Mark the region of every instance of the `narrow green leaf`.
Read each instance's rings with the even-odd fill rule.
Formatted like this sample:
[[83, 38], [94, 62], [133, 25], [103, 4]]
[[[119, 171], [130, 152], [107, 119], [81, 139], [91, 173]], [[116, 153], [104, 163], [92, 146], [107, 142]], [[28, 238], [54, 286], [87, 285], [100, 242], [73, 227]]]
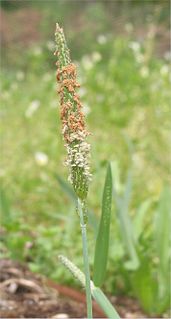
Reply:
[[132, 174], [130, 170], [128, 173], [125, 189], [124, 195], [122, 197], [118, 195], [116, 190], [113, 184], [113, 193], [116, 204], [117, 212], [121, 229], [121, 232], [125, 246], [125, 247], [130, 258], [130, 259], [125, 265], [127, 268], [132, 269], [136, 269], [139, 265], [139, 261], [137, 253], [135, 246], [135, 240], [133, 231], [133, 227], [131, 219], [130, 219], [128, 211], [129, 211], [129, 204], [131, 199], [132, 183]]
[[77, 197], [71, 186], [62, 178], [57, 174], [56, 173], [56, 177], [59, 184], [64, 191], [72, 201], [74, 201], [75, 206], [77, 203]]
[[139, 206], [135, 214], [133, 221], [134, 231], [134, 236], [136, 241], [136, 243], [143, 232], [145, 227], [145, 223], [144, 222], [145, 216], [149, 209], [152, 203], [152, 201], [151, 199], [147, 199]]
[[157, 253], [161, 264], [164, 270], [167, 264], [168, 267], [168, 262], [170, 246], [170, 237], [171, 213], [171, 207], [170, 203], [171, 195], [171, 190], [167, 187], [166, 186], [161, 194], [160, 200], [158, 206], [157, 212], [155, 216], [155, 238]]
[[161, 194], [160, 200], [158, 206], [157, 211], [155, 215], [154, 232], [155, 243], [158, 261], [159, 261], [158, 266], [159, 293], [159, 298], [162, 299], [167, 295], [170, 294], [169, 284], [170, 270], [170, 246], [171, 238], [170, 234], [171, 218], [170, 200], [171, 196], [171, 191], [169, 187], [167, 186], [166, 185]]
[[95, 250], [94, 267], [94, 279], [95, 285], [100, 286], [102, 285], [105, 276], [107, 263], [108, 253], [109, 242], [110, 224], [111, 211], [112, 193], [112, 178], [111, 167], [110, 162], [107, 169], [107, 170], [104, 188], [103, 194], [102, 205], [102, 211], [100, 223], [97, 237], [96, 242]]
[[116, 192], [119, 194], [122, 192], [123, 186], [121, 183], [120, 172], [119, 165], [118, 161], [114, 160], [116, 161], [112, 161], [111, 164], [112, 175], [114, 176], [114, 184]]
[[120, 317], [113, 306], [104, 294], [100, 288], [96, 287], [95, 287], [90, 291], [92, 291], [92, 295], [93, 297], [99, 305], [103, 310], [105, 314], [106, 314], [108, 318], [116, 319], [120, 319]]

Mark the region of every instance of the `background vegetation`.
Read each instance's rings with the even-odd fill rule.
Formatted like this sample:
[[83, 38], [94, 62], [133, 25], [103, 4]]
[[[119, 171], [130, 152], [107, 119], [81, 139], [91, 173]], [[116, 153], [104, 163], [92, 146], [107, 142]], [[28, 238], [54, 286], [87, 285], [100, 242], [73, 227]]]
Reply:
[[[80, 92], [89, 129], [92, 134], [90, 138], [92, 156], [91, 163], [93, 178], [89, 193], [89, 207], [92, 213], [90, 217], [90, 262], [93, 263], [94, 241], [99, 215], [107, 160], [112, 162], [115, 193], [112, 211], [112, 223], [110, 241], [110, 257], [104, 290], [109, 293], [136, 296], [147, 313], [160, 314], [168, 310], [169, 300], [169, 288], [167, 283], [169, 275], [169, 200], [170, 196], [169, 175], [170, 156], [169, 143], [169, 125], [170, 117], [169, 108], [170, 90], [169, 67], [170, 60], [169, 45], [169, 1], [163, 1], [78, 1], [1, 1], [2, 20], [1, 27], [2, 50], [1, 81], [1, 122], [2, 150], [0, 175], [2, 180], [1, 197], [2, 208], [1, 251], [3, 256], [26, 261], [32, 270], [37, 271], [63, 283], [75, 284], [70, 275], [57, 262], [57, 255], [62, 252], [82, 268], [81, 244], [78, 219], [74, 209], [74, 198], [67, 182], [67, 168], [63, 165], [66, 155], [61, 135], [55, 75], [54, 38], [55, 21], [58, 21], [64, 28], [73, 59], [78, 66], [79, 81], [81, 85]], [[141, 266], [137, 269], [132, 259], [128, 242], [133, 246]], [[125, 224], [118, 222], [123, 214]], [[123, 233], [127, 236], [125, 241]]]

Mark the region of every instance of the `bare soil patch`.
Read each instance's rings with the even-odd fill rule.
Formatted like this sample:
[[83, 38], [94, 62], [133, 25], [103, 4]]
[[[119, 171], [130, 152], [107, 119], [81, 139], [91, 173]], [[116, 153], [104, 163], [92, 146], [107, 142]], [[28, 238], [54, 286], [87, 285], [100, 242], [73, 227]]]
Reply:
[[[1, 293], [0, 302], [0, 314], [1, 318], [64, 318], [86, 318], [86, 312], [85, 295], [84, 293], [69, 287], [59, 285], [56, 283], [30, 271], [27, 266], [8, 259], [0, 259], [0, 289]], [[110, 299], [115, 305], [122, 318], [147, 318], [140, 308], [135, 300], [127, 297], [116, 297], [112, 296]], [[104, 314], [96, 303], [94, 303], [94, 318], [105, 318]]]

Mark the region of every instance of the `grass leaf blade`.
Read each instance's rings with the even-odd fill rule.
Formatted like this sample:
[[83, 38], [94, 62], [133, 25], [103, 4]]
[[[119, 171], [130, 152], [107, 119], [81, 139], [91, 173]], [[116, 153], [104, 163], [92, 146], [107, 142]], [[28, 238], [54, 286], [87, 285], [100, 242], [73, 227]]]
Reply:
[[150, 199], [148, 199], [141, 203], [140, 205], [137, 209], [136, 213], [133, 220], [134, 232], [134, 236], [137, 244], [139, 239], [139, 238], [143, 232], [145, 227], [145, 223], [144, 222], [145, 216], [146, 216], [149, 209], [152, 203], [152, 200]]
[[113, 306], [104, 294], [100, 288], [96, 287], [95, 286], [92, 290], [92, 295], [93, 297], [99, 305], [103, 310], [105, 314], [106, 314], [108, 318], [116, 319], [120, 319], [119, 315], [118, 314]]
[[159, 262], [160, 261], [158, 265], [158, 279], [160, 283], [159, 288], [159, 296], [160, 300], [161, 298], [165, 299], [164, 296], [169, 296], [170, 292], [168, 283], [170, 275], [169, 274], [169, 269], [170, 261], [169, 263], [170, 256], [169, 252], [170, 248], [170, 240], [171, 238], [170, 233], [171, 217], [170, 202], [171, 194], [171, 190], [169, 186], [165, 186], [162, 192], [155, 217], [154, 224], [154, 232], [156, 251]]
[[128, 173], [127, 180], [123, 197], [117, 195], [117, 190], [116, 192], [115, 188], [113, 184], [113, 194], [116, 204], [118, 217], [119, 219], [121, 230], [122, 235], [125, 246], [125, 247], [130, 258], [130, 260], [125, 264], [127, 268], [132, 269], [136, 269], [139, 265], [139, 260], [137, 252], [135, 246], [135, 241], [132, 222], [130, 218], [128, 213], [130, 200], [131, 200], [132, 180], [132, 174], [130, 170]]
[[111, 211], [112, 193], [112, 178], [111, 167], [110, 162], [107, 169], [107, 170], [104, 188], [103, 194], [102, 205], [102, 211], [101, 218], [99, 226], [98, 234], [96, 240], [95, 252], [94, 265], [94, 276], [93, 280], [96, 286], [101, 286], [102, 284], [105, 276], [107, 263], [108, 253], [109, 240], [110, 226]]
[[77, 197], [71, 186], [62, 178], [57, 174], [56, 173], [56, 177], [59, 184], [64, 191], [72, 201], [74, 201], [75, 206], [77, 203]]

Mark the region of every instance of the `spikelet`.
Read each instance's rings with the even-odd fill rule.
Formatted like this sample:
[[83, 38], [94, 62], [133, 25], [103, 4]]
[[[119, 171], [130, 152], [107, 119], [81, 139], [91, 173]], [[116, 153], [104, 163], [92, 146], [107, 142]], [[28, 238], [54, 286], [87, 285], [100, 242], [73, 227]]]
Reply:
[[71, 62], [69, 50], [67, 46], [63, 30], [57, 23], [56, 26], [55, 38], [56, 46], [56, 50], [54, 54], [57, 56], [57, 73], [56, 77], [59, 84], [58, 92], [60, 97], [60, 112], [62, 124], [62, 132], [66, 147], [68, 156], [66, 163], [70, 170], [69, 179], [78, 197], [83, 200], [87, 197], [88, 187], [89, 182], [91, 178], [91, 175], [89, 171], [89, 166], [90, 146], [87, 142], [86, 139], [89, 134], [86, 129], [85, 124], [85, 120], [84, 115], [82, 112], [82, 105], [76, 90], [79, 86], [76, 80], [76, 66]]
[[85, 276], [83, 272], [74, 264], [66, 257], [62, 255], [58, 255], [58, 258], [61, 263], [72, 273], [75, 278], [79, 280], [83, 287], [85, 287], [86, 283], [85, 285]]

